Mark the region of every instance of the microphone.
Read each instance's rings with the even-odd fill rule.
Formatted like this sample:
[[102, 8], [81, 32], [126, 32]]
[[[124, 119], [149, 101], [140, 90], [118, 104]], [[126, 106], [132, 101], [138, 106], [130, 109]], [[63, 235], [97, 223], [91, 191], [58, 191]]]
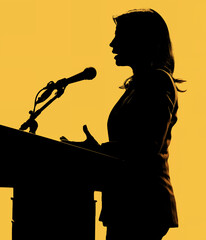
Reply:
[[57, 81], [55, 85], [55, 88], [58, 89], [58, 87], [63, 88], [64, 88], [69, 84], [77, 82], [83, 80], [91, 80], [96, 77], [96, 75], [97, 73], [95, 68], [91, 67], [87, 68], [82, 72], [75, 75], [69, 78], [65, 78]]
[[60, 90], [65, 89], [67, 85], [73, 83], [84, 80], [91, 80], [96, 77], [96, 75], [97, 73], [95, 68], [91, 67], [90, 67], [88, 68], [87, 68], [83, 71], [69, 78], [64, 78], [59, 80], [55, 83], [51, 81], [51, 82], [48, 83], [46, 87], [41, 90], [43, 90], [45, 89], [44, 93], [40, 96], [36, 102], [37, 104], [42, 102], [46, 100], [52, 93], [54, 89]]

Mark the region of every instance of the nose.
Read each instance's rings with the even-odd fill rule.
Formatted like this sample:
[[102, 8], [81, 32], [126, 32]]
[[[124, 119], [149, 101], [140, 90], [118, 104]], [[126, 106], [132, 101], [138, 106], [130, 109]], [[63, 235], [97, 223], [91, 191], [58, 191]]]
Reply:
[[115, 38], [114, 38], [109, 45], [110, 47], [114, 47], [114, 44]]

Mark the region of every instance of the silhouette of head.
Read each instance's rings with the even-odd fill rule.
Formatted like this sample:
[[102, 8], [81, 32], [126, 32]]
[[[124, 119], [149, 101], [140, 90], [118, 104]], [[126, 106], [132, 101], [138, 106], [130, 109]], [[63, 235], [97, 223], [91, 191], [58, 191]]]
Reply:
[[129, 66], [133, 69], [137, 69], [160, 68], [164, 69], [172, 74], [174, 70], [174, 61], [169, 33], [167, 26], [165, 22], [161, 16], [155, 11], [151, 9], [141, 9], [137, 10], [135, 9], [123, 14], [112, 18], [116, 24], [116, 29], [115, 36], [110, 45], [113, 49], [112, 53], [117, 54], [115, 57], [116, 65], [121, 66]]

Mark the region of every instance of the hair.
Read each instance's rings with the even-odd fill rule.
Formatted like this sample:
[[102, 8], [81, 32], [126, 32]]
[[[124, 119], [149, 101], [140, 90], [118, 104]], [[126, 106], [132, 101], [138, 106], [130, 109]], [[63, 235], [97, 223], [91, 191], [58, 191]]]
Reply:
[[[161, 69], [165, 71], [170, 74], [173, 79], [175, 83], [179, 83], [186, 82], [183, 80], [173, 78], [173, 75], [175, 64], [170, 36], [168, 28], [164, 20], [157, 12], [152, 9], [135, 9], [121, 15], [113, 17], [115, 24], [125, 29], [127, 34], [129, 35], [129, 39], [132, 40], [132, 43], [141, 44], [141, 48], [143, 49], [145, 58], [147, 62], [152, 69]], [[177, 88], [178, 91], [183, 92], [183, 91]], [[126, 85], [127, 79], [125, 83]]]

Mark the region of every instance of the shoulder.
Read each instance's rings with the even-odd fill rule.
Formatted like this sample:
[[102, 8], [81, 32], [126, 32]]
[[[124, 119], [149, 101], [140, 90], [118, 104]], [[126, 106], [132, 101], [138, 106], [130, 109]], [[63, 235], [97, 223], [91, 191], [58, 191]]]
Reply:
[[152, 92], [153, 94], [151, 95], [161, 96], [165, 96], [169, 97], [172, 101], [173, 102], [177, 100], [177, 89], [172, 76], [167, 72], [164, 70], [160, 69], [157, 69], [150, 72], [148, 81], [149, 81], [149, 89], [150, 94]]
[[174, 94], [176, 93], [176, 87], [173, 78], [169, 73], [164, 70], [160, 69], [156, 69], [150, 73], [150, 79], [152, 83], [151, 84], [154, 89], [165, 92], [165, 91], [169, 93]]
[[147, 84], [147, 98], [149, 102], [150, 100], [151, 105], [156, 106], [168, 107], [168, 105], [171, 110], [174, 108], [176, 103], [178, 102], [178, 98], [177, 91], [173, 78], [170, 74], [163, 70], [159, 69], [151, 71], [148, 75], [148, 79], [147, 79], [149, 84]]

